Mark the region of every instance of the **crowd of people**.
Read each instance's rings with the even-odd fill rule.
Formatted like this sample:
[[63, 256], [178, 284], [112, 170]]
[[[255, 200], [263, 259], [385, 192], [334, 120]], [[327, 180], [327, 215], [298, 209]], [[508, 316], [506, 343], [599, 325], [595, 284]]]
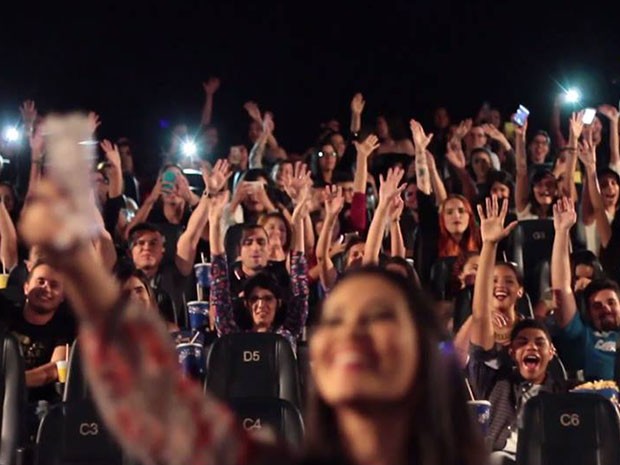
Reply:
[[[20, 150], [4, 139], [0, 191], [0, 254], [4, 278], [0, 298], [2, 322], [19, 341], [25, 361], [29, 402], [56, 402], [57, 364], [79, 333], [89, 380], [105, 421], [123, 445], [145, 463], [241, 463], [484, 464], [490, 451], [497, 463], [514, 463], [518, 436], [517, 419], [526, 401], [541, 392], [564, 392], [583, 381], [613, 380], [620, 319], [620, 153], [618, 108], [601, 104], [592, 123], [584, 122], [583, 111], [570, 114], [563, 125], [559, 98], [554, 105], [549, 131], [517, 124], [486, 104], [470, 119], [454, 123], [445, 107], [435, 109], [432, 130], [411, 118], [407, 135], [401, 122], [388, 114], [369, 119], [362, 94], [353, 95], [349, 128], [334, 119], [321, 125], [309, 150], [289, 152], [276, 139], [275, 117], [250, 101], [243, 106], [248, 118], [247, 143], [223, 150], [212, 118], [219, 79], [204, 82], [205, 103], [197, 137], [182, 124], [173, 128], [155, 180], [138, 179], [132, 142], [125, 137], [99, 141], [100, 163], [93, 164], [91, 192], [83, 192], [92, 208], [90, 225], [72, 218], [73, 199], [49, 172], [47, 119], [29, 100], [20, 107], [27, 144]], [[306, 403], [307, 445], [301, 453], [258, 442], [240, 428], [221, 404], [180, 373], [173, 346], [190, 327], [188, 302], [208, 299], [210, 308], [205, 330], [220, 335], [242, 332], [274, 332], [286, 338], [294, 349], [309, 342], [312, 388]], [[514, 264], [515, 232], [523, 223], [548, 222], [553, 237], [545, 292], [525, 285], [540, 274], [538, 263]], [[486, 445], [467, 412], [467, 399], [490, 400], [492, 408]], [[196, 288], [195, 264], [210, 263], [208, 296]], [[84, 116], [95, 141], [101, 122], [96, 114]]]

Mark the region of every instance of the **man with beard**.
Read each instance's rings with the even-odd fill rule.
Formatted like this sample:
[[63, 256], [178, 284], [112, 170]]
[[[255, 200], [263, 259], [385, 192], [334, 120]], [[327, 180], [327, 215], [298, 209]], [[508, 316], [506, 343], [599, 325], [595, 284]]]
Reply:
[[71, 344], [75, 336], [75, 324], [65, 311], [59, 310], [64, 299], [64, 291], [62, 278], [56, 271], [42, 260], [34, 264], [23, 287], [26, 300], [23, 310], [3, 306], [3, 319], [18, 341], [24, 358], [29, 402], [43, 400], [52, 401], [56, 396], [53, 383], [59, 379], [55, 362], [66, 359], [66, 344]]
[[584, 377], [588, 380], [604, 379], [609, 380], [614, 379], [614, 367], [617, 343], [620, 333], [620, 287], [612, 280], [594, 280], [584, 290], [586, 310], [583, 315], [578, 310], [571, 284], [571, 270], [569, 254], [569, 232], [577, 218], [573, 203], [564, 197], [554, 207], [554, 218], [555, 236], [552, 255], [551, 272], [552, 288], [559, 293], [559, 306], [555, 315], [560, 331], [558, 335], [557, 342], [561, 357], [570, 370], [584, 370]]

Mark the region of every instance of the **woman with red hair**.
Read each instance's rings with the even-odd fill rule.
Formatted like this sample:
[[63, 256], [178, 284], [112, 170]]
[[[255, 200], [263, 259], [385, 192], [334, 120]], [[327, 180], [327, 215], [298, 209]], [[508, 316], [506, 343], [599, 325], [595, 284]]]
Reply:
[[465, 254], [469, 252], [478, 252], [480, 249], [480, 235], [471, 204], [463, 195], [451, 194], [440, 204], [439, 211], [439, 224], [438, 257], [457, 257]]

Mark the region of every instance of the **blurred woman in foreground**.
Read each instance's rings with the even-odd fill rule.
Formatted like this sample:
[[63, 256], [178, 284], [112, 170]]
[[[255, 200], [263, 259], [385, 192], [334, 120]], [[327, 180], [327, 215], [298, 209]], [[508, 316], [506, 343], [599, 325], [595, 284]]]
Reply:
[[90, 241], [78, 241], [80, 231], [75, 231], [76, 240], [69, 246], [58, 248], [58, 231], [62, 230], [65, 238], [70, 231], [55, 217], [50, 205], [65, 203], [54, 186], [43, 180], [35, 197], [23, 215], [20, 230], [29, 244], [42, 246], [65, 276], [68, 296], [79, 318], [86, 370], [94, 396], [106, 423], [126, 450], [143, 463], [179, 464], [300, 464], [335, 463], [364, 464], [477, 465], [485, 461], [480, 439], [468, 416], [460, 376], [452, 361], [439, 355], [437, 326], [423, 298], [415, 291], [410, 291], [402, 277], [374, 268], [363, 268], [342, 278], [325, 301], [322, 316], [310, 344], [315, 388], [310, 403], [307, 449], [299, 456], [281, 446], [268, 445], [256, 441], [240, 427], [228, 409], [212, 396], [204, 394], [200, 386], [180, 375], [175, 353], [170, 349], [167, 331], [157, 314], [135, 301], [122, 299], [119, 286], [112, 276], [95, 258]]

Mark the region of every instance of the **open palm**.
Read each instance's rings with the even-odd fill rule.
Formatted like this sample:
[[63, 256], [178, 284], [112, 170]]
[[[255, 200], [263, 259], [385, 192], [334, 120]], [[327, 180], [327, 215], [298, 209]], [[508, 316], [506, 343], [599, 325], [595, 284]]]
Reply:
[[481, 204], [477, 207], [481, 222], [480, 227], [481, 235], [483, 242], [487, 242], [496, 243], [507, 237], [516, 226], [518, 222], [514, 221], [504, 228], [504, 224], [508, 209], [508, 201], [504, 200], [500, 209], [499, 202], [498, 196], [486, 197], [486, 213]]

